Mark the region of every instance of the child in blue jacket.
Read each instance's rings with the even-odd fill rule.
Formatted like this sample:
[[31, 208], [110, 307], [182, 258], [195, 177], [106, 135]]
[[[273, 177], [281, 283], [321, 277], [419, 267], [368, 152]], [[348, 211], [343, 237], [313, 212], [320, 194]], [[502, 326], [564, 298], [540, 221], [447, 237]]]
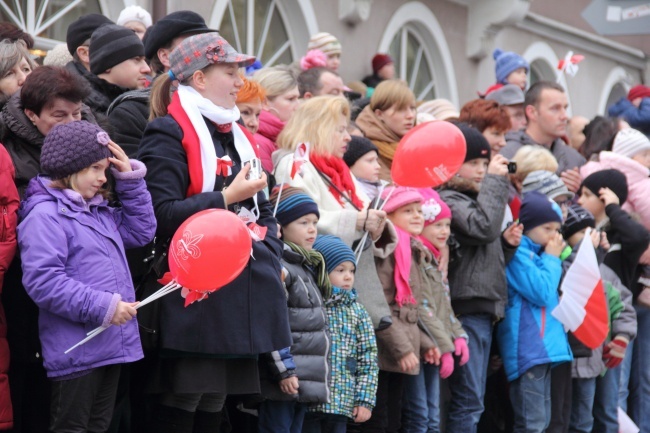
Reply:
[[551, 315], [551, 311], [556, 307], [559, 301], [558, 289], [562, 274], [562, 266], [559, 257], [565, 245], [559, 232], [562, 221], [562, 214], [559, 206], [538, 192], [530, 192], [525, 197], [521, 207], [519, 219], [524, 228], [524, 235], [515, 255], [506, 268], [508, 291], [508, 302], [504, 319], [497, 328], [498, 344], [507, 377], [510, 382], [510, 396], [514, 413], [514, 432], [544, 432], [550, 421], [551, 409], [550, 392], [551, 368], [559, 363], [572, 361], [572, 355], [563, 325]]

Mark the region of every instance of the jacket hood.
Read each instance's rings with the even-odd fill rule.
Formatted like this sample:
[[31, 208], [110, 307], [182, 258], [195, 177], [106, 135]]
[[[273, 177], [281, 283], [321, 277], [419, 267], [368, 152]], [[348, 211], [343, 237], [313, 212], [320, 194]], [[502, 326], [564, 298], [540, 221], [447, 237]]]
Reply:
[[526, 235], [523, 235], [521, 241], [520, 247], [522, 247], [534, 252], [534, 253], [539, 254], [543, 250], [542, 246], [536, 243]]
[[279, 149], [275, 151], [274, 151], [271, 156], [272, 158], [272, 162], [274, 167], [278, 167], [279, 162], [286, 156], [288, 155], [292, 155], [294, 153], [286, 149]]
[[276, 142], [278, 136], [285, 126], [285, 122], [282, 122], [279, 118], [268, 111], [262, 110], [260, 114], [259, 127], [257, 133], [265, 137], [274, 142]]
[[523, 130], [511, 131], [506, 133], [505, 137], [506, 141], [516, 141], [524, 145], [538, 145], [525, 131], [525, 129], [521, 129]]
[[473, 181], [468, 179], [463, 178], [459, 176], [453, 176], [447, 183], [443, 185], [443, 189], [448, 189], [456, 191], [463, 194], [476, 196], [478, 194], [480, 189], [480, 185]]
[[342, 304], [343, 305], [349, 305], [355, 302], [357, 298], [357, 294], [355, 289], [347, 290], [334, 286], [332, 289], [332, 294], [330, 298], [326, 301], [326, 305], [331, 306]]
[[650, 170], [639, 162], [625, 156], [608, 151], [602, 151], [599, 155], [599, 161], [591, 161], [584, 165], [580, 170], [582, 177], [586, 177], [596, 171], [607, 169], [616, 169], [624, 173], [627, 179], [628, 185], [633, 185], [639, 182], [647, 179], [650, 175]]
[[30, 181], [26, 190], [25, 195], [19, 210], [19, 217], [22, 221], [38, 204], [49, 201], [56, 202], [70, 210], [80, 212], [84, 211], [88, 205], [96, 205], [108, 203], [99, 195], [87, 201], [82, 198], [78, 193], [49, 187], [51, 180], [47, 177], [40, 175]]
[[40, 148], [44, 142], [44, 137], [36, 127], [32, 123], [23, 111], [22, 104], [20, 98], [20, 91], [18, 91], [7, 100], [0, 113], [0, 137], [4, 138], [10, 133], [12, 133], [31, 146]]

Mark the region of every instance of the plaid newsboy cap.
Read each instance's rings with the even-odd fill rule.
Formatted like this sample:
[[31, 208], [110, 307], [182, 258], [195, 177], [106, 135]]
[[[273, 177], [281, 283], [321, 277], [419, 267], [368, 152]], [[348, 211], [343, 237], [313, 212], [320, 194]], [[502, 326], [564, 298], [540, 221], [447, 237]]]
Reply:
[[172, 52], [169, 58], [171, 67], [169, 76], [182, 82], [198, 70], [202, 69], [211, 64], [218, 63], [236, 63], [241, 67], [247, 67], [255, 61], [255, 57], [242, 54], [237, 52], [225, 39], [215, 32], [209, 32], [192, 36], [182, 41]]

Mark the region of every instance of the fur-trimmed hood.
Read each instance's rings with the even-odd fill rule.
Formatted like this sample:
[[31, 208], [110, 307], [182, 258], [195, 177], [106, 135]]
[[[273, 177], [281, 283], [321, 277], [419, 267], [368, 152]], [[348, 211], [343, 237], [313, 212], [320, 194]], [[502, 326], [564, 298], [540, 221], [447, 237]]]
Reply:
[[480, 184], [470, 179], [463, 178], [457, 175], [455, 175], [446, 183], [442, 185], [441, 189], [449, 189], [461, 193], [475, 197], [477, 196], [480, 190]]

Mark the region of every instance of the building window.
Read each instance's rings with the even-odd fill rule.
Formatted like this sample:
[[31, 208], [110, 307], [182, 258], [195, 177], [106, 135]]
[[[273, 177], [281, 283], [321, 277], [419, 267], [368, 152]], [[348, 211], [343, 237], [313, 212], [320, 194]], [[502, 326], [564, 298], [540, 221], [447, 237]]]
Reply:
[[254, 55], [261, 61], [264, 66], [271, 66], [275, 64], [289, 64], [294, 60], [289, 34], [281, 4], [276, 0], [232, 0], [227, 2], [219, 28], [220, 34], [232, 44], [239, 52]]
[[554, 69], [549, 65], [547, 61], [540, 59], [535, 59], [530, 65], [529, 80], [530, 86], [536, 82], [541, 81], [554, 81], [558, 78]]
[[415, 28], [407, 24], [396, 34], [391, 43], [389, 52], [395, 61], [396, 76], [408, 82], [411, 89], [415, 94], [417, 100], [427, 100], [436, 98], [435, 83], [435, 78], [429, 53], [425, 49], [425, 44]]
[[418, 100], [441, 98], [449, 99], [453, 104], [458, 105], [459, 101], [453, 61], [450, 50], [439, 22], [431, 10], [424, 3], [417, 1], [411, 1], [401, 5], [393, 14], [386, 26], [377, 51], [390, 54], [394, 58], [397, 77], [406, 80]]
[[48, 49], [65, 40], [68, 26], [81, 16], [91, 13], [102, 13], [102, 8], [98, 0], [27, 0], [11, 1], [1, 0], [0, 5], [0, 19], [13, 23], [29, 34], [35, 37], [35, 44], [37, 48]]

